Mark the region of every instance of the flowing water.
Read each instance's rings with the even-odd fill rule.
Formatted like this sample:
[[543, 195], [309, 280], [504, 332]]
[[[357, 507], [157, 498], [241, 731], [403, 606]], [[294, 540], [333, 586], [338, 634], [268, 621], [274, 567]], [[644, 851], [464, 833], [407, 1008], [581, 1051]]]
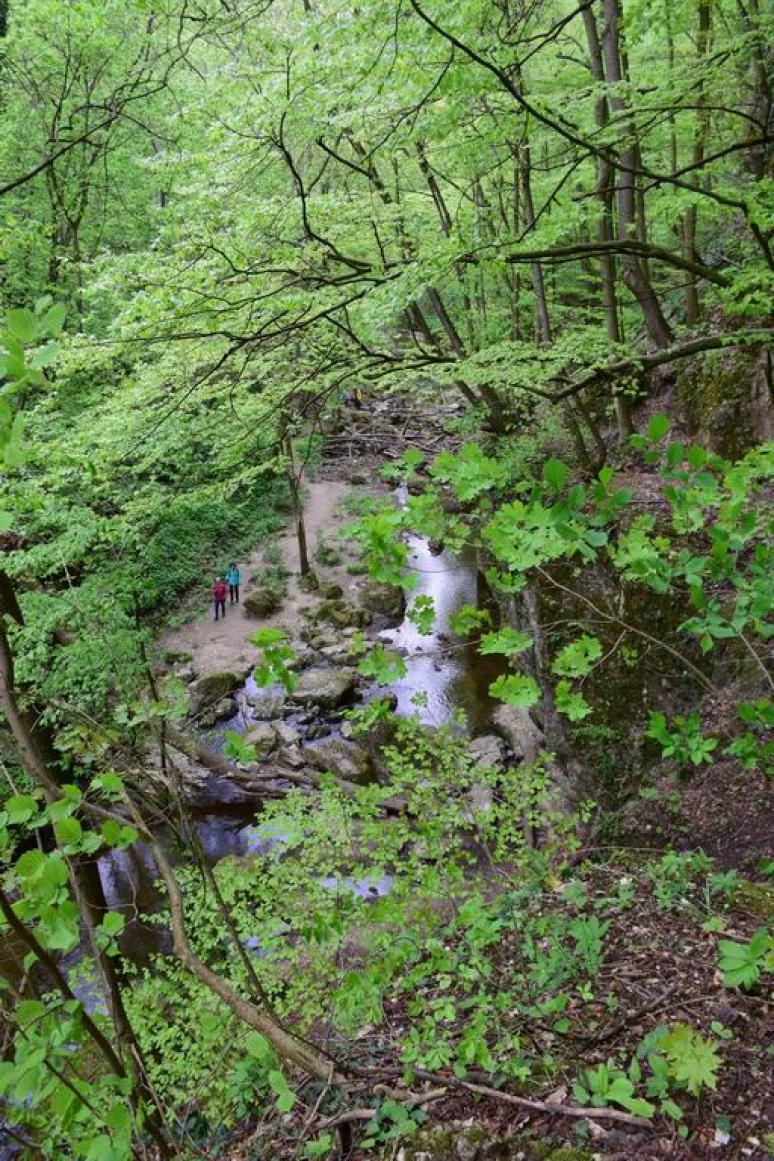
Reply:
[[[437, 617], [431, 633], [423, 636], [406, 616], [398, 627], [382, 634], [380, 639], [402, 653], [407, 674], [393, 687], [398, 699], [397, 712], [402, 715], [417, 715], [422, 722], [437, 726], [449, 720], [455, 711], [464, 710], [470, 735], [485, 731], [494, 705], [487, 688], [499, 671], [497, 658], [478, 658], [473, 645], [460, 644], [450, 637], [450, 617], [466, 604], [479, 605], [486, 602], [473, 554], [433, 553], [426, 540], [413, 536], [409, 541], [409, 563], [418, 578], [408, 608], [421, 596], [432, 597]], [[124, 954], [136, 964], [148, 964], [153, 953], [170, 951], [170, 937], [165, 928], [142, 919], [159, 908], [157, 873], [149, 848], [138, 842], [127, 850], [113, 852], [99, 859], [99, 868], [108, 906], [125, 914], [126, 927], [120, 941]], [[245, 855], [281, 840], [282, 836], [267, 836], [255, 824], [255, 808], [223, 780], [210, 776], [202, 805], [192, 819], [205, 859], [212, 865], [228, 855]], [[237, 698], [240, 712], [224, 726], [242, 732], [252, 724], [246, 694], [251, 693], [251, 677]], [[332, 881], [331, 886], [368, 896], [389, 889], [385, 883]], [[158, 835], [172, 861], [181, 859], [181, 850], [168, 831]], [[211, 744], [222, 745], [223, 723], [210, 734]], [[334, 733], [339, 723], [334, 716], [329, 725]]]
[[392, 687], [398, 699], [397, 712], [404, 716], [416, 714], [422, 722], [437, 726], [449, 720], [456, 710], [465, 712], [468, 733], [474, 735], [486, 729], [496, 703], [489, 697], [488, 687], [501, 670], [497, 658], [477, 656], [474, 644], [460, 644], [450, 636], [450, 618], [466, 605], [486, 606], [488, 593], [482, 591], [473, 553], [456, 555], [446, 550], [434, 553], [426, 540], [412, 536], [409, 540], [409, 567], [418, 580], [412, 592], [407, 613], [420, 597], [431, 598], [435, 611], [435, 621], [431, 633], [423, 635], [407, 615], [396, 630], [381, 635], [382, 640], [402, 653], [407, 669], [405, 676]]

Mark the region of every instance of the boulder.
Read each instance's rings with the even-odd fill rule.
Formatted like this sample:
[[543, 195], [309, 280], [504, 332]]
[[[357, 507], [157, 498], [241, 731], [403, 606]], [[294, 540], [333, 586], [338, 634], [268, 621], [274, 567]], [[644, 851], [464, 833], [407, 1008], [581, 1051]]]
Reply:
[[400, 586], [373, 580], [368, 580], [361, 583], [358, 587], [358, 595], [361, 605], [370, 612], [387, 617], [391, 620], [399, 620], [404, 615], [406, 607], [406, 599], [404, 591]]
[[182, 666], [186, 666], [193, 662], [193, 655], [189, 652], [165, 651], [163, 655], [164, 664], [171, 667]]
[[318, 668], [306, 669], [301, 675], [297, 686], [291, 695], [291, 699], [295, 704], [307, 706], [318, 706], [325, 709], [331, 709], [352, 700], [356, 688], [357, 674], [355, 670], [350, 668]]
[[492, 726], [510, 745], [517, 760], [522, 761], [533, 761], [541, 748], [546, 744], [544, 734], [533, 721], [526, 708], [502, 705], [495, 710], [492, 716]]
[[354, 606], [341, 599], [328, 598], [301, 610], [302, 614], [313, 624], [327, 623], [338, 628], [357, 627], [363, 627], [369, 623], [371, 618], [368, 610]]
[[299, 731], [287, 723], [281, 720], [271, 721], [272, 727], [280, 743], [284, 746], [295, 746], [299, 743], [301, 735]]
[[344, 591], [341, 585], [335, 582], [323, 581], [319, 585], [319, 594], [323, 599], [336, 600], [340, 600], [344, 595]]
[[492, 788], [480, 783], [474, 783], [466, 793], [466, 804], [464, 808], [464, 813], [467, 820], [473, 822], [478, 817], [483, 816], [491, 812], [493, 808], [494, 800]]
[[343, 738], [330, 736], [310, 742], [303, 749], [304, 758], [308, 764], [321, 771], [329, 772], [349, 782], [358, 782], [368, 778], [371, 772], [371, 762], [368, 754], [356, 744]]
[[224, 698], [230, 696], [241, 683], [242, 679], [237, 673], [230, 671], [218, 671], [201, 676], [189, 686], [189, 712], [192, 717], [199, 714], [206, 708], [211, 708]]
[[271, 725], [267, 722], [259, 722], [246, 731], [243, 739], [255, 748], [257, 761], [263, 760], [277, 745], [277, 736]]
[[247, 698], [252, 718], [258, 721], [268, 721], [281, 717], [286, 707], [286, 695], [282, 692], [271, 692], [262, 690], [257, 693], [248, 695]]
[[227, 697], [219, 700], [213, 708], [212, 713], [215, 722], [227, 720], [235, 715], [239, 709], [236, 700], [232, 697]]
[[500, 771], [504, 769], [506, 748], [504, 740], [500, 737], [489, 734], [475, 738], [468, 744], [468, 752], [475, 765], [492, 770]]
[[246, 616], [253, 618], [263, 618], [279, 610], [282, 604], [284, 594], [282, 588], [277, 585], [266, 584], [243, 597], [242, 607]]
[[299, 769], [306, 765], [306, 760], [299, 746], [297, 745], [282, 746], [277, 757], [280, 763], [292, 769]]

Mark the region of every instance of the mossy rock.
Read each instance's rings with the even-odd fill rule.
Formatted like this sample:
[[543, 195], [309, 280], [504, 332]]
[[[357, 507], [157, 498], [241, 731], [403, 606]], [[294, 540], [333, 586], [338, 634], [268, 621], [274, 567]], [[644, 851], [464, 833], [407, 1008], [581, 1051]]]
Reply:
[[342, 599], [344, 595], [344, 591], [341, 585], [335, 582], [324, 581], [319, 584], [319, 594], [323, 599], [334, 600], [338, 600]]
[[733, 893], [733, 905], [750, 913], [766, 923], [774, 922], [774, 886], [751, 882], [745, 879], [738, 884]]
[[367, 610], [356, 607], [341, 599], [327, 599], [319, 602], [315, 605], [303, 610], [304, 616], [313, 624], [327, 623], [339, 628], [356, 627], [363, 627], [370, 622], [370, 614]]
[[474, 1127], [426, 1130], [418, 1134], [402, 1147], [398, 1155], [401, 1161], [518, 1161], [588, 1161], [594, 1154], [586, 1147], [555, 1145], [547, 1140], [532, 1143], [523, 1136], [499, 1137], [484, 1128]]
[[406, 599], [404, 591], [400, 586], [373, 580], [362, 582], [358, 589], [358, 594], [361, 605], [370, 612], [388, 617], [391, 620], [400, 620], [404, 614], [406, 607]]
[[239, 686], [242, 680], [239, 675], [231, 671], [217, 671], [198, 678], [191, 686], [189, 692], [189, 712], [193, 717], [206, 708], [214, 706], [223, 699], [229, 697]]
[[245, 614], [250, 617], [261, 618], [270, 615], [279, 610], [282, 604], [284, 593], [280, 586], [267, 585], [246, 595], [242, 603]]
[[187, 665], [193, 661], [193, 654], [186, 652], [166, 651], [163, 655], [163, 661], [165, 665], [170, 666]]

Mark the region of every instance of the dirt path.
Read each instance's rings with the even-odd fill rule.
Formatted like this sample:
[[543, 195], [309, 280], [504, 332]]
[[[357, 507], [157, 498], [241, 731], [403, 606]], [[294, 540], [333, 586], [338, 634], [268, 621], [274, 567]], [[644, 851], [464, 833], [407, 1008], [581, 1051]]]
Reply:
[[[248, 639], [259, 627], [282, 626], [293, 636], [304, 622], [299, 610], [314, 601], [314, 596], [298, 589], [298, 548], [295, 535], [292, 531], [277, 541], [290, 574], [287, 595], [280, 610], [274, 615], [258, 620], [245, 616], [241, 606], [228, 606], [225, 618], [214, 623], [211, 602], [201, 615], [169, 632], [160, 643], [164, 651], [192, 654], [192, 667], [199, 674], [223, 670], [241, 670], [258, 661], [258, 651]], [[310, 555], [314, 553], [318, 532], [331, 547], [339, 547], [337, 532], [350, 518], [340, 512], [339, 505], [344, 496], [353, 491], [352, 486], [340, 481], [321, 480], [306, 482], [305, 520]], [[342, 553], [342, 564], [325, 568], [312, 559], [312, 566], [320, 579], [336, 581], [348, 592], [354, 589], [356, 579], [346, 573], [347, 561]], [[248, 578], [261, 565], [264, 544], [238, 563], [242, 574], [242, 598], [252, 590]]]

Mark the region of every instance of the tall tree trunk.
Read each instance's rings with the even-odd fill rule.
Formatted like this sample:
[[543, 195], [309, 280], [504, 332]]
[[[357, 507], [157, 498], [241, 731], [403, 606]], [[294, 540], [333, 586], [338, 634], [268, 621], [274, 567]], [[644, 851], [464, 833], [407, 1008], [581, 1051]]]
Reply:
[[300, 575], [306, 576], [312, 573], [308, 555], [307, 541], [300, 481], [296, 468], [291, 436], [286, 436], [283, 441], [283, 451], [288, 460], [287, 479], [291, 497], [298, 549]]
[[[606, 333], [611, 342], [617, 345], [622, 342], [616, 286], [616, 263], [614, 255], [604, 249], [600, 256], [600, 270], [603, 305]], [[612, 166], [604, 155], [599, 154], [597, 164], [597, 178], [595, 192], [601, 207], [598, 223], [598, 238], [604, 245], [614, 239], [614, 187]], [[587, 7], [583, 13], [592, 77], [601, 86], [605, 81], [604, 64], [595, 16], [591, 8]], [[627, 397], [614, 392], [614, 401], [619, 441], [623, 444], [633, 432], [630, 403]], [[610, 121], [607, 97], [601, 91], [595, 103], [595, 120], [598, 127], [603, 131]]]
[[[621, 90], [625, 79], [621, 61], [621, 43], [618, 0], [602, 0], [604, 19], [602, 39], [602, 51], [607, 82], [610, 87], [610, 107], [621, 117], [623, 142], [620, 151], [617, 178], [618, 236], [622, 241], [637, 236], [637, 196], [636, 177], [639, 155], [638, 137], [633, 119], [625, 117], [629, 108]], [[651, 346], [656, 349], [664, 349], [670, 343], [671, 331], [649, 279], [646, 269], [638, 256], [629, 254], [622, 257], [622, 279], [639, 305]]]
[[[693, 166], [700, 166], [704, 159], [706, 138], [709, 128], [710, 116], [704, 101], [704, 69], [710, 41], [711, 21], [710, 0], [698, 0], [698, 23], [696, 52], [699, 81], [695, 90], [695, 99], [698, 106], [692, 157]], [[684, 217], [682, 234], [683, 252], [686, 259], [692, 262], [696, 260], [696, 235], [698, 211], [695, 205], [689, 207]], [[697, 322], [699, 315], [699, 300], [696, 273], [686, 271], [685, 291], [686, 322], [691, 325]], [[692, 179], [692, 183], [698, 189], [702, 179], [698, 169]]]

